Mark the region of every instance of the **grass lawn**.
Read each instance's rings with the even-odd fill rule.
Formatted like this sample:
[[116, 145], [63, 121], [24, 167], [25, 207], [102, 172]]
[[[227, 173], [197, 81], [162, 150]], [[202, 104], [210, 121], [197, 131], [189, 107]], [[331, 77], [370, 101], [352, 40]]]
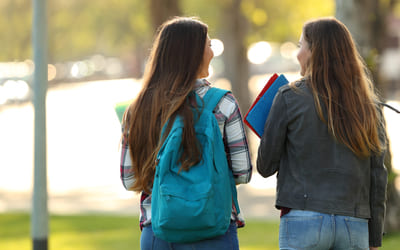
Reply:
[[[138, 218], [134, 216], [92, 215], [65, 215], [61, 216], [55, 215], [50, 216], [49, 235], [49, 250], [118, 250], [139, 249], [140, 232], [138, 228]], [[28, 250], [32, 249], [32, 245], [30, 233], [30, 215], [25, 213], [4, 213], [0, 215], [0, 250]], [[278, 222], [272, 221], [247, 220], [246, 227], [238, 231], [241, 250], [261, 250], [278, 249]], [[400, 243], [400, 233], [397, 234], [385, 236], [382, 249], [399, 249]]]

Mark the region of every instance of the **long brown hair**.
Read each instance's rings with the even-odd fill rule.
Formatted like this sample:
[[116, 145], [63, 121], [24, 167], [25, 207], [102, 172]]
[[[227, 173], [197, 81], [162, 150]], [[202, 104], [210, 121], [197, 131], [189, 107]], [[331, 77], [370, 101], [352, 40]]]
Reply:
[[[128, 140], [132, 162], [132, 169], [136, 180], [131, 190], [150, 193], [154, 176], [156, 156], [161, 145], [160, 140], [162, 126], [169, 121], [173, 121], [178, 114], [184, 117], [184, 125], [182, 143], [181, 169], [187, 170], [201, 160], [201, 151], [194, 132], [193, 117], [189, 100], [195, 86], [195, 82], [201, 65], [207, 37], [208, 27], [203, 23], [194, 18], [177, 17], [162, 24], [157, 33], [146, 68], [143, 80], [143, 88], [136, 101], [131, 104], [125, 115], [125, 135]], [[168, 128], [164, 134], [168, 134]]]
[[[367, 157], [373, 152], [381, 152], [384, 146], [380, 140], [378, 131], [379, 123], [383, 119], [378, 112], [378, 99], [375, 93], [373, 83], [363, 60], [357, 50], [354, 42], [350, 33], [343, 23], [334, 18], [322, 18], [306, 23], [303, 28], [303, 36], [309, 46], [311, 52], [311, 56], [308, 62], [305, 76], [314, 96], [314, 100], [319, 117], [326, 123], [331, 134], [340, 142], [344, 144], [355, 153], [358, 157]], [[321, 100], [324, 105], [326, 110], [326, 118], [324, 117], [321, 104]]]

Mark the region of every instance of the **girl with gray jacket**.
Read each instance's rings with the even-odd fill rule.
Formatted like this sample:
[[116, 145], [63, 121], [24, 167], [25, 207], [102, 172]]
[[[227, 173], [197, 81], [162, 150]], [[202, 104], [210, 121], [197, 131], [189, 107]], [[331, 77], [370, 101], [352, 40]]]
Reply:
[[280, 89], [275, 98], [265, 128], [258, 151], [257, 169], [262, 176], [267, 177], [277, 173], [276, 207], [281, 210], [281, 216], [279, 238], [280, 249], [376, 249], [381, 246], [386, 197], [387, 172], [383, 162], [386, 143], [384, 120], [373, 85], [348, 29], [339, 21], [333, 18], [323, 18], [308, 22], [304, 25], [297, 57], [301, 67], [302, 79]]

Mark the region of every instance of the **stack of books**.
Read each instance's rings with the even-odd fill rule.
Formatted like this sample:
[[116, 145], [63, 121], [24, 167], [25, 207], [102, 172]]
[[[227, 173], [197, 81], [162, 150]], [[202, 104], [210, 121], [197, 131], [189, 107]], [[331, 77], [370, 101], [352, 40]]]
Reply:
[[288, 80], [286, 78], [283, 74], [279, 75], [275, 73], [268, 81], [251, 106], [244, 119], [244, 123], [259, 137], [261, 137], [264, 131], [264, 127], [272, 105], [274, 99], [277, 92], [278, 92], [279, 88], [286, 84], [288, 84]]

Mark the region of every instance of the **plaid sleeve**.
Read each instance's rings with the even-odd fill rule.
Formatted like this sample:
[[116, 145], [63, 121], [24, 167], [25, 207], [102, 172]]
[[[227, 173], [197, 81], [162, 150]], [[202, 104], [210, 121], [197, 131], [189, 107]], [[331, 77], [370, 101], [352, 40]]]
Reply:
[[224, 115], [223, 135], [226, 146], [226, 150], [228, 158], [236, 183], [239, 184], [247, 183], [250, 181], [252, 173], [252, 165], [250, 157], [249, 149], [244, 127], [242, 118], [238, 104], [234, 96], [230, 93], [227, 93], [218, 105], [219, 111], [216, 115], [219, 122], [223, 119], [217, 115], [220, 114]]
[[132, 164], [131, 160], [130, 151], [128, 144], [128, 141], [126, 135], [123, 130], [124, 124], [122, 127], [122, 134], [121, 145], [120, 152], [121, 150], [120, 167], [120, 176], [123, 186], [128, 190], [130, 190], [133, 185], [135, 180], [133, 172], [131, 169]]

